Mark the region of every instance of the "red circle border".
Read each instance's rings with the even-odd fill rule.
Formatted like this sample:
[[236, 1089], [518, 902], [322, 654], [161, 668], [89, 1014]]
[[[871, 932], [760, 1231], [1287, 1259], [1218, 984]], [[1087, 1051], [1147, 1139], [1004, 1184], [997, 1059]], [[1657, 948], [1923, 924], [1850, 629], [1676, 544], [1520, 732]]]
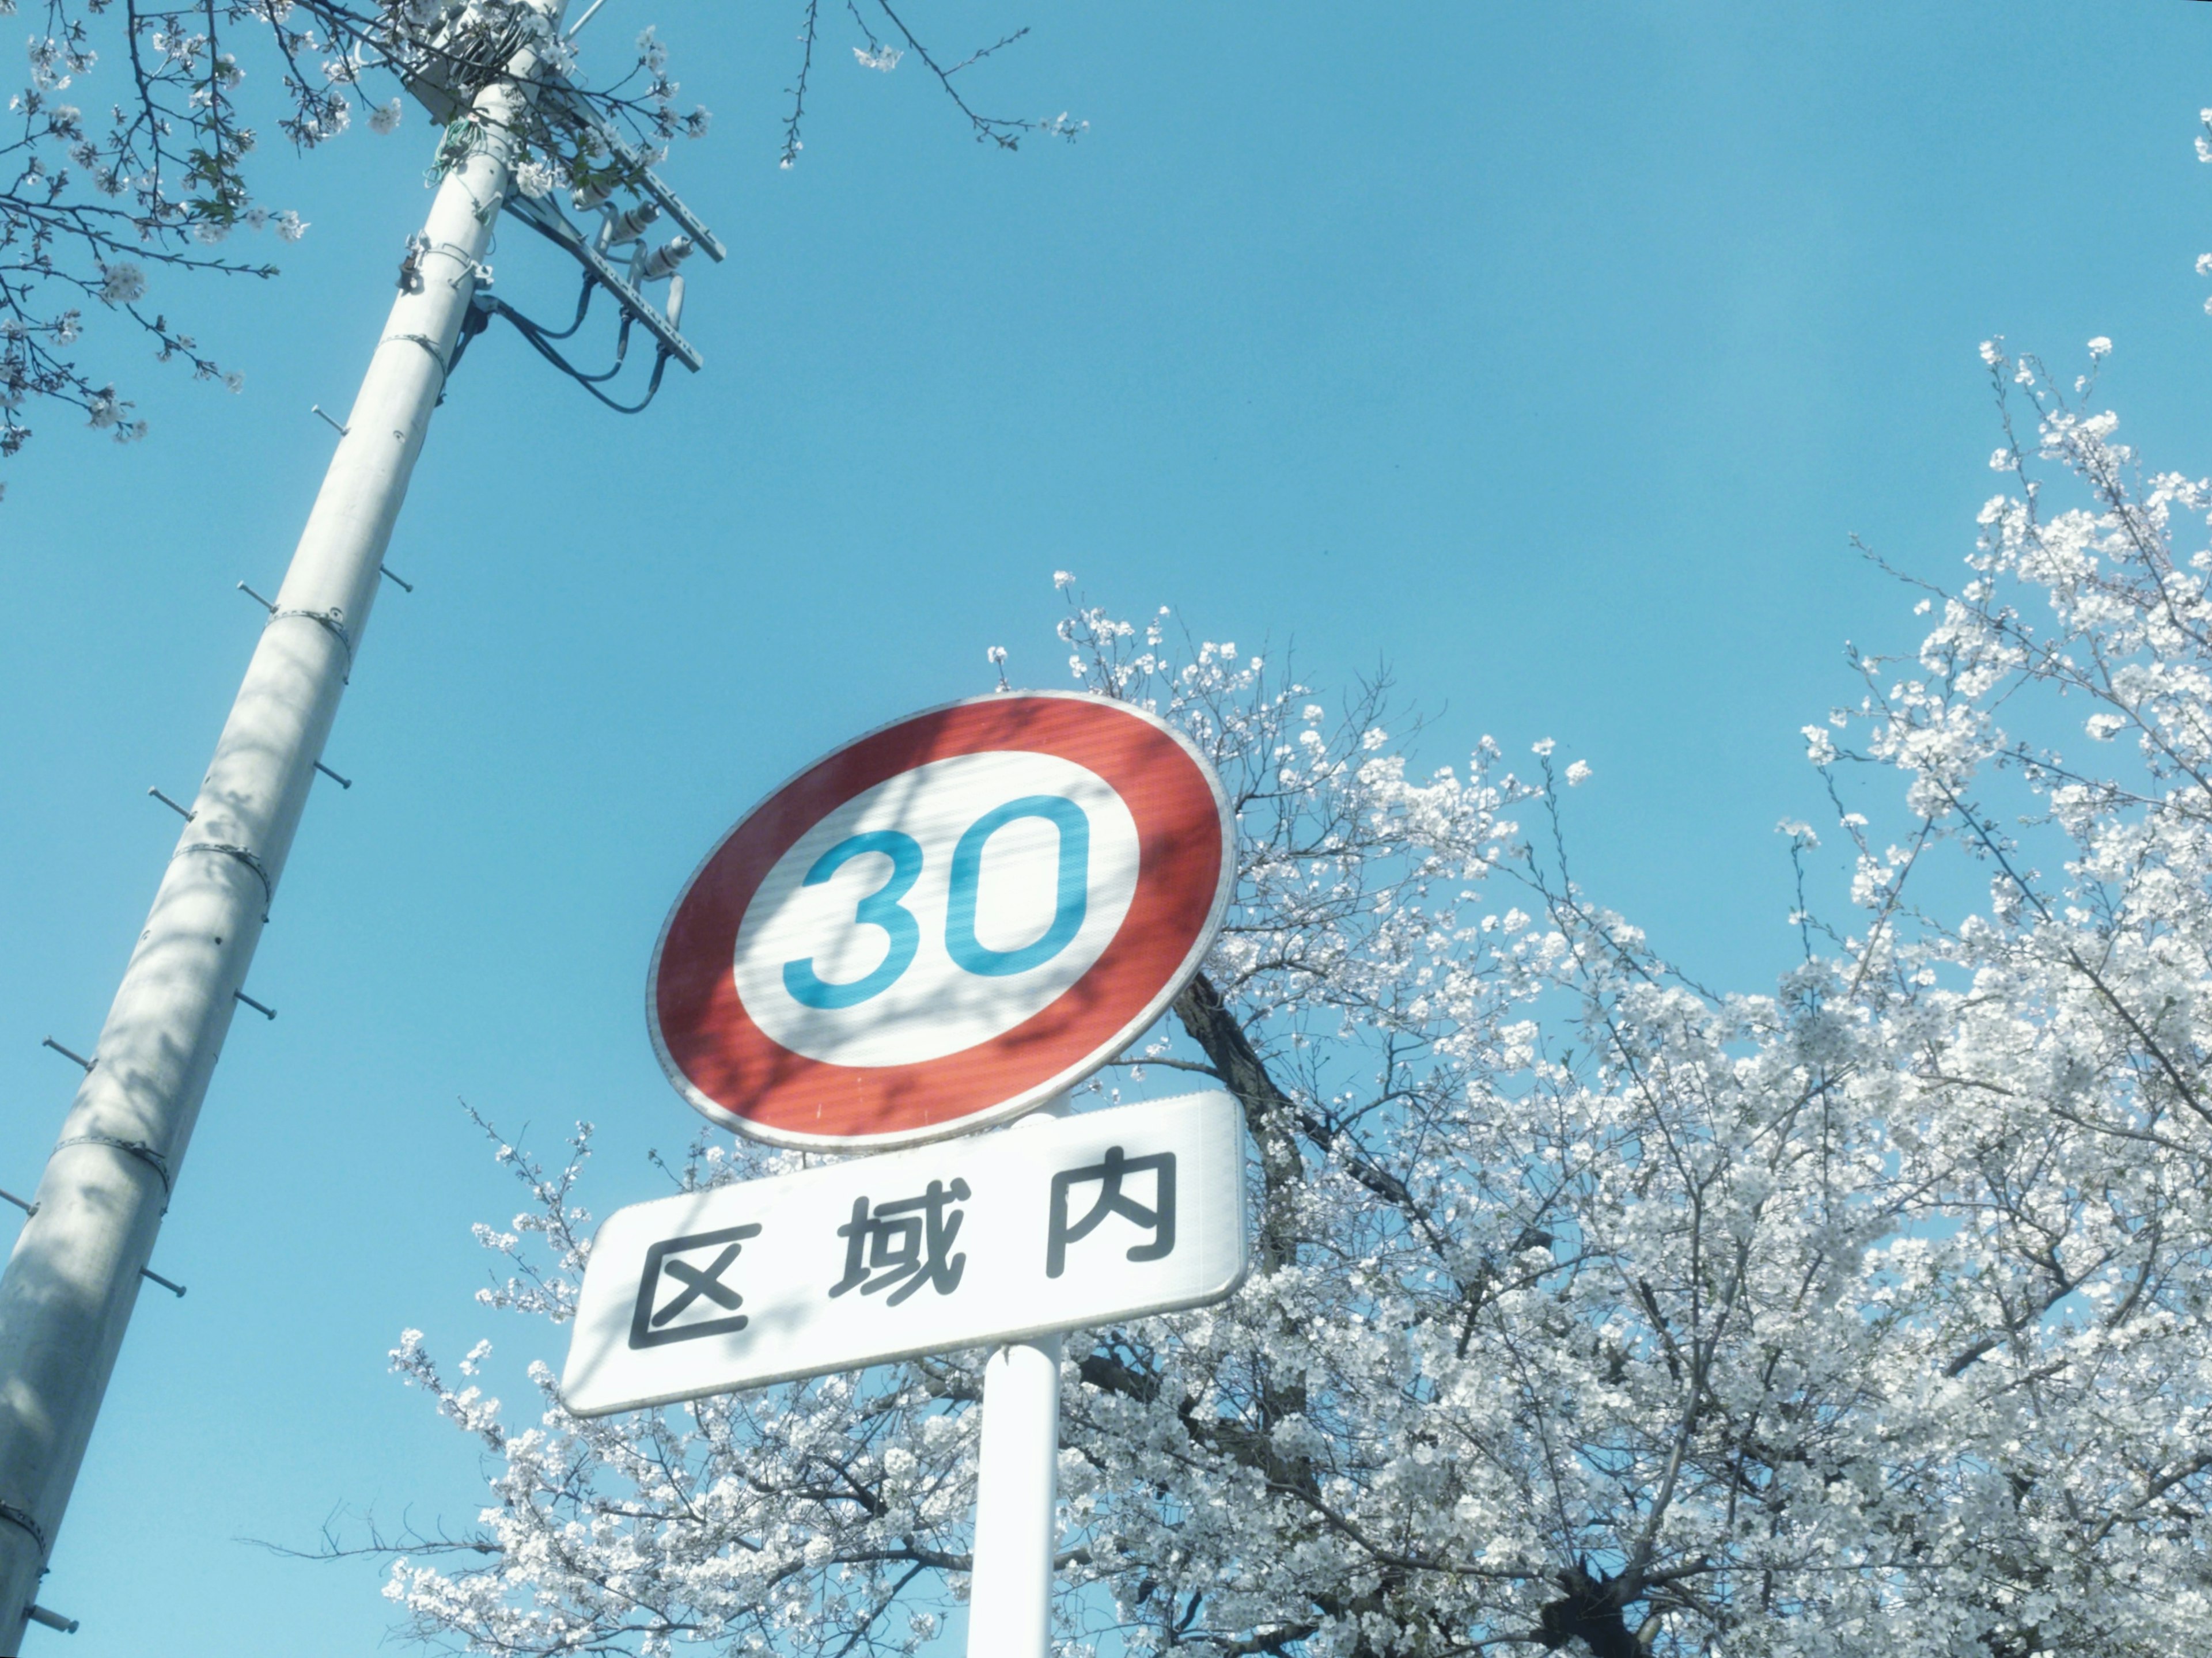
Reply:
[[[918, 1142], [983, 1126], [1029, 1108], [1079, 1081], [1156, 1019], [1195, 969], [1219, 924], [1233, 874], [1234, 823], [1217, 777], [1187, 738], [1151, 714], [1126, 704], [1078, 692], [990, 695], [913, 715], [863, 737], [817, 762], [773, 793], [726, 835], [687, 882], [654, 947], [647, 1012], [656, 1052], [673, 1085], [709, 1118], [748, 1135], [788, 1145], [855, 1148]], [[1137, 889], [1118, 931], [1085, 975], [1040, 1011], [1000, 1035], [960, 1052], [903, 1066], [842, 1066], [799, 1054], [775, 1042], [750, 1018], [737, 993], [732, 966], [737, 926], [763, 879], [799, 836], [841, 805], [890, 778], [929, 762], [967, 754], [1008, 750], [1047, 753], [1091, 769], [1119, 793], [1139, 828]]]

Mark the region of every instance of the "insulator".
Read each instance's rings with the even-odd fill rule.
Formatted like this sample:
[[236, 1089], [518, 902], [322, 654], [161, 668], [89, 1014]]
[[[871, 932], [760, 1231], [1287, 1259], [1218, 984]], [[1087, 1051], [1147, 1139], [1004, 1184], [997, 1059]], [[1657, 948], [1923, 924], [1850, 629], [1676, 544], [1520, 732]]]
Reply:
[[623, 212], [609, 216], [602, 239], [602, 246], [619, 245], [639, 240], [648, 228], [660, 218], [661, 210], [658, 203], [649, 200], [636, 203]]
[[690, 255], [695, 246], [690, 237], [679, 235], [647, 255], [638, 267], [636, 280], [641, 282], [650, 282], [672, 275], [678, 264]]
[[612, 182], [590, 184], [575, 187], [571, 193], [571, 202], [578, 211], [590, 211], [600, 206], [613, 192]]

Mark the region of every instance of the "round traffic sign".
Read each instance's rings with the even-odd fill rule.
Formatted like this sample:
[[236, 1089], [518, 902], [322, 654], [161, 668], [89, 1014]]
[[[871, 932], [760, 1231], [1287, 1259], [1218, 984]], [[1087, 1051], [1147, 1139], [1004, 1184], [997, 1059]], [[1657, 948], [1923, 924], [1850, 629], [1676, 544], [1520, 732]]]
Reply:
[[1082, 1079], [1155, 1020], [1197, 969], [1224, 914], [1234, 873], [1234, 822], [1218, 779], [1187, 738], [1139, 708], [1088, 695], [993, 695], [918, 714], [862, 737], [799, 773], [739, 822], [694, 872], [661, 932], [648, 984], [647, 1016], [656, 1050], [673, 1084], [708, 1117], [750, 1135], [788, 1145], [853, 1148], [914, 1143], [979, 1127], [1024, 1111]]

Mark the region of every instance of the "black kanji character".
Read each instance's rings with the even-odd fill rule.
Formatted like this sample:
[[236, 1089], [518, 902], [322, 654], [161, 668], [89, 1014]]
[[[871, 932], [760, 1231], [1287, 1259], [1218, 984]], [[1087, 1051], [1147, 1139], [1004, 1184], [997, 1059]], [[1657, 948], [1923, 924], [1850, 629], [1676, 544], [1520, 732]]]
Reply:
[[949, 1187], [933, 1179], [924, 1195], [877, 1206], [872, 1215], [869, 1198], [855, 1198], [848, 1223], [837, 1229], [837, 1236], [848, 1241], [844, 1277], [828, 1291], [834, 1298], [858, 1286], [865, 1296], [891, 1288], [886, 1304], [896, 1306], [918, 1291], [925, 1282], [933, 1284], [940, 1295], [950, 1295], [960, 1284], [966, 1256], [947, 1254], [964, 1217], [949, 1206], [967, 1200], [972, 1193], [965, 1180], [955, 1178]]
[[[1050, 1191], [1050, 1215], [1046, 1269], [1048, 1278], [1063, 1275], [1066, 1247], [1085, 1238], [1111, 1213], [1117, 1214], [1153, 1234], [1150, 1241], [1128, 1248], [1126, 1258], [1133, 1263], [1159, 1260], [1172, 1253], [1176, 1240], [1176, 1156], [1172, 1152], [1129, 1159], [1119, 1145], [1108, 1148], [1100, 1164], [1069, 1169], [1053, 1175]], [[1068, 1222], [1068, 1193], [1072, 1186], [1096, 1181], [1100, 1187], [1098, 1196], [1082, 1219], [1071, 1226]], [[1149, 1170], [1155, 1172], [1154, 1203], [1148, 1207], [1123, 1193], [1123, 1177]]]
[[[748, 1316], [737, 1311], [743, 1297], [721, 1278], [738, 1256], [744, 1241], [757, 1236], [763, 1229], [756, 1223], [734, 1227], [655, 1242], [647, 1252], [629, 1340], [633, 1350], [741, 1330], [750, 1322]], [[678, 1325], [674, 1321], [702, 1298], [726, 1314]], [[684, 1253], [718, 1246], [722, 1247], [703, 1268], [676, 1257]], [[672, 1279], [685, 1287], [655, 1309], [662, 1285]]]

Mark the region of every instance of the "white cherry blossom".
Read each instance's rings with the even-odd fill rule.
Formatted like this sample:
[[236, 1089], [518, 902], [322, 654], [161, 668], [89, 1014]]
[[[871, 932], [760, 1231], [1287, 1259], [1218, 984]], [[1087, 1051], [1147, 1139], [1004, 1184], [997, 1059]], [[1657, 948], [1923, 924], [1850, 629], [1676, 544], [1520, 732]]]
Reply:
[[[1802, 960], [1756, 994], [1711, 990], [1575, 884], [1548, 738], [1519, 774], [1489, 738], [1461, 764], [1425, 768], [1389, 741], [1379, 692], [1330, 698], [1221, 644], [1184, 648], [1070, 597], [1060, 636], [1088, 689], [1152, 708], [1211, 754], [1239, 805], [1236, 906], [1199, 980], [1098, 1086], [1106, 1094], [1218, 1082], [1242, 1099], [1254, 1151], [1256, 1271], [1229, 1303], [1071, 1338], [1064, 1372], [1060, 1629], [1065, 1651], [1375, 1658], [1562, 1649], [1606, 1658], [2177, 1658], [2212, 1646], [2212, 486], [2140, 468], [2112, 422], [1994, 342], [1985, 353], [2013, 459], [1954, 588], [1914, 584], [1934, 604], [1911, 659], [1861, 658], [1859, 703], [1804, 730], [1818, 767], [1884, 779], [1881, 813], [1837, 811], [1832, 855], [1812, 823], [1785, 819]], [[393, 1361], [489, 1457], [490, 1501], [466, 1534], [397, 1539], [390, 1592], [416, 1635], [488, 1652], [921, 1652], [965, 1594], [981, 1356], [972, 1352], [597, 1421], [568, 1417], [544, 1362], [525, 1425], [407, 1334]], [[504, 1268], [486, 1303], [524, 1315], [506, 1339], [557, 1360], [588, 1246], [584, 1129], [557, 1169], [500, 1145], [528, 1202], [483, 1240]], [[758, 1177], [798, 1159], [707, 1137], [673, 1175], [687, 1184]]]

